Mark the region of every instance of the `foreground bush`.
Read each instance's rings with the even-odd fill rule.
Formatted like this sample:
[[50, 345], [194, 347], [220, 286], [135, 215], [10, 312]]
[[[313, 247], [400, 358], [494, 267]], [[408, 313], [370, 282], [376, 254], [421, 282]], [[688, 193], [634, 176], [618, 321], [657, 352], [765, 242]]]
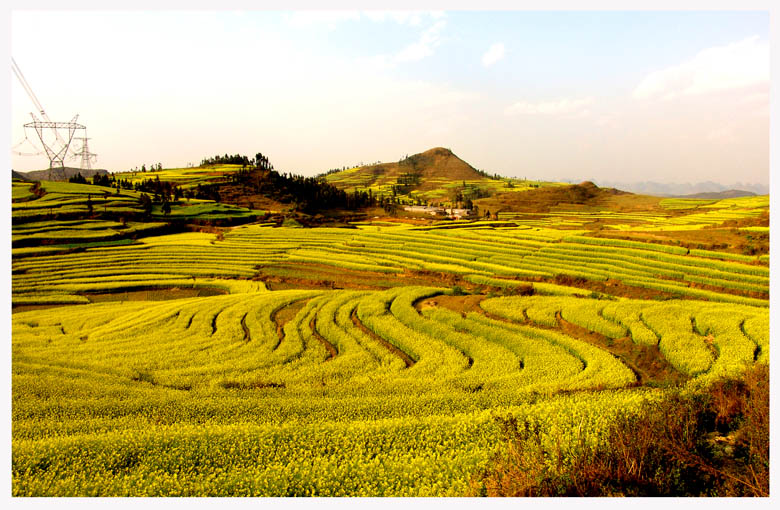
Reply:
[[695, 394], [677, 391], [659, 403], [647, 404], [636, 414], [622, 416], [614, 422], [602, 444], [592, 447], [581, 441], [572, 448], [564, 448], [562, 438], [551, 443], [539, 427], [512, 419], [502, 421], [503, 429], [509, 441], [509, 450], [472, 484], [473, 494], [495, 496], [769, 496], [769, 367], [759, 363], [740, 379], [722, 380]]

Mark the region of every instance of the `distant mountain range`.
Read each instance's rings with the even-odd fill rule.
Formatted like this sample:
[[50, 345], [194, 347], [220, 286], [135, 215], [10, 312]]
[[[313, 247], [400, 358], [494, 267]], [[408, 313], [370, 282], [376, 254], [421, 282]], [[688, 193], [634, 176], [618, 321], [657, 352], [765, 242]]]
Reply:
[[108, 174], [108, 171], [104, 169], [95, 169], [89, 170], [71, 167], [59, 168], [40, 170], [25, 172], [19, 172], [12, 170], [12, 178], [30, 181], [46, 180], [57, 181], [68, 181], [69, 178], [75, 176], [80, 173], [84, 178], [90, 178], [97, 174]]
[[706, 199], [723, 199], [756, 196], [757, 194], [749, 191], [737, 190], [726, 190], [728, 191], [716, 192], [707, 192], [676, 196], [675, 198]]
[[[715, 194], [727, 192], [729, 196], [720, 196], [716, 198], [732, 198], [740, 196], [764, 195], [769, 193], [768, 185], [744, 183], [739, 182], [731, 185], [725, 185], [710, 181], [695, 183], [661, 183], [649, 181], [639, 182], [621, 182], [593, 180], [599, 187], [609, 187], [640, 194], [669, 197], [674, 197], [704, 194]], [[690, 198], [712, 198], [696, 196]]]

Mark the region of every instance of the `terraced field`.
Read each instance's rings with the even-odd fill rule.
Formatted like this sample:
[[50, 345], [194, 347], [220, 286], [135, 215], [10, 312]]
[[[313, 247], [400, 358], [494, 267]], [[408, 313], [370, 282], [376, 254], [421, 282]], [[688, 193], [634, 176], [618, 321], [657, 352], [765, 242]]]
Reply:
[[761, 217], [768, 212], [769, 202], [768, 195], [751, 197], [717, 200], [685, 199], [664, 199], [659, 201], [659, 209], [648, 211], [619, 212], [608, 208], [600, 208], [592, 207], [587, 210], [577, 210], [569, 206], [554, 208], [548, 213], [532, 212], [498, 212], [498, 219], [515, 221], [519, 224], [537, 227], [549, 227], [582, 228], [594, 222], [600, 222], [607, 230], [644, 232], [700, 230], [719, 225], [725, 222]]
[[372, 193], [376, 196], [396, 197], [401, 203], [413, 204], [419, 201], [452, 205], [456, 196], [459, 192], [464, 198], [473, 194], [475, 198], [503, 192], [520, 192], [547, 186], [557, 186], [563, 183], [532, 181], [517, 178], [490, 177], [479, 172], [447, 149], [439, 147], [404, 158], [396, 163], [378, 163], [353, 167], [324, 175], [325, 181], [348, 192], [360, 191]]
[[[368, 278], [393, 275], [404, 277], [414, 272], [432, 272], [475, 283], [506, 287], [517, 285], [517, 278], [549, 279], [559, 275], [668, 293], [672, 296], [768, 307], [769, 268], [759, 257], [734, 258], [731, 254], [704, 250], [690, 250], [676, 246], [590, 237], [582, 231], [527, 228], [513, 225], [494, 229], [490, 223], [478, 222], [454, 228], [452, 224], [424, 227], [363, 225], [358, 229], [297, 229], [250, 225], [232, 229], [219, 240], [215, 234], [193, 233], [143, 238], [140, 243], [120, 246], [89, 247], [83, 252], [47, 255], [39, 249], [14, 248], [13, 283], [14, 299], [31, 303], [36, 296], [71, 295], [103, 289], [144, 285], [183, 285], [187, 286], [214, 285], [213, 278], [226, 279], [223, 286], [231, 286], [227, 279], [257, 278], [259, 268], [272, 273], [274, 268], [287, 267], [289, 271], [306, 274], [310, 265], [367, 273]], [[402, 279], [394, 282], [380, 287], [402, 285]]]
[[[13, 316], [14, 426], [14, 493], [20, 495], [237, 495], [446, 495], [463, 493], [473, 471], [486, 463], [500, 443], [494, 415], [525, 416], [558, 431], [586, 421], [593, 441], [613, 413], [654, 397], [655, 393], [642, 387], [635, 371], [605, 349], [561, 332], [558, 321], [565, 320], [610, 338], [629, 337], [638, 345], [657, 346], [672, 365], [696, 384], [769, 358], [768, 318], [764, 308], [687, 302], [600, 301], [568, 297], [509, 297], [483, 300], [479, 310], [462, 315], [443, 307], [414, 308], [423, 299], [449, 292], [442, 288], [404, 287], [385, 291], [293, 291], [257, 292], [149, 303], [104, 303], [18, 313]], [[298, 311], [283, 326], [275, 317], [291, 306]]]
[[199, 184], [203, 185], [224, 180], [225, 176], [238, 171], [242, 169], [242, 165], [230, 164], [219, 164], [206, 167], [168, 168], [158, 170], [118, 172], [114, 174], [118, 179], [127, 180], [134, 184], [145, 180], [154, 179], [171, 182], [184, 189], [195, 187]]
[[[117, 192], [115, 188], [74, 183], [44, 181], [40, 186], [39, 195], [32, 193], [30, 183], [15, 182], [13, 186], [12, 205], [12, 215], [15, 232], [17, 226], [29, 222], [41, 223], [55, 219], [61, 220], [78, 219], [88, 213], [90, 204], [95, 215], [101, 214], [114, 217], [142, 215], [143, 209], [139, 201], [142, 192], [124, 189]], [[160, 203], [152, 207], [151, 216], [155, 219], [182, 218], [208, 220], [242, 217], [251, 217], [265, 213], [205, 200], [191, 198], [173, 205], [169, 214], [162, 212]], [[152, 178], [148, 174], [140, 174], [146, 178]], [[117, 174], [119, 178], [128, 178], [121, 174]]]
[[[309, 229], [247, 225], [212, 233], [197, 232], [147, 236], [121, 245], [101, 245], [92, 239], [118, 227], [110, 222], [28, 222], [14, 231], [15, 241], [36, 236], [72, 235], [79, 248], [47, 252], [48, 246], [14, 247], [12, 269], [12, 493], [17, 496], [150, 495], [154, 496], [233, 495], [279, 496], [302, 495], [433, 496], [464, 495], [495, 456], [507, 448], [499, 420], [512, 418], [541, 429], [552, 452], [551, 464], [565, 464], [571, 452], [603, 443], [611, 422], [681, 387], [689, 393], [769, 359], [769, 270], [767, 258], [664, 244], [598, 237], [586, 225], [532, 225], [515, 218], [506, 221], [448, 222], [415, 225], [364, 222], [348, 228]], [[171, 293], [166, 300], [130, 300], [128, 295], [152, 290]]]

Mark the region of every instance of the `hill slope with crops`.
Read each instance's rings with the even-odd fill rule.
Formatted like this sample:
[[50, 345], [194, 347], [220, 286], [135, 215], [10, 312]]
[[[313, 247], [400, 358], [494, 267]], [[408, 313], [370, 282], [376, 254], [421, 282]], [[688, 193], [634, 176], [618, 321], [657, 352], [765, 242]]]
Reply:
[[[194, 193], [208, 186], [205, 170], [168, 171], [169, 180], [127, 174], [114, 187], [74, 183], [12, 183], [12, 494], [18, 496], [391, 496], [526, 495], [763, 495], [768, 492], [768, 430], [762, 417], [770, 352], [769, 319], [768, 198], [654, 199], [581, 185], [510, 192], [519, 202], [480, 220], [418, 219], [390, 214], [306, 229], [301, 215], [229, 206], [208, 198], [167, 199], [168, 181]], [[432, 151], [433, 166], [468, 171], [453, 155]], [[137, 179], [167, 202], [144, 201], [131, 181]]]

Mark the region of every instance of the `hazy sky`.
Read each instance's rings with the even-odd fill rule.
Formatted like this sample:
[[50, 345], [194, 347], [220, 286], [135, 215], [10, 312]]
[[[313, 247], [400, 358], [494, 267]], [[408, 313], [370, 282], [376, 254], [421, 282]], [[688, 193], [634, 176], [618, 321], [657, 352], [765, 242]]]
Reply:
[[[512, 176], [547, 179], [683, 182], [713, 181], [769, 184], [769, 14], [765, 12], [550, 12], [516, 11], [481, 12], [233, 11], [16, 11], [11, 16], [11, 52], [51, 120], [68, 121], [76, 114], [87, 127], [91, 150], [99, 155], [96, 167], [117, 171], [160, 161], [164, 167], [185, 166], [217, 153], [266, 154], [278, 170], [312, 175], [328, 169], [362, 162], [389, 161], [436, 146], [446, 146], [477, 168]], [[14, 77], [11, 87], [11, 143], [21, 142], [33, 105]], [[11, 156], [12, 167], [20, 171], [48, 167], [46, 158]]]

